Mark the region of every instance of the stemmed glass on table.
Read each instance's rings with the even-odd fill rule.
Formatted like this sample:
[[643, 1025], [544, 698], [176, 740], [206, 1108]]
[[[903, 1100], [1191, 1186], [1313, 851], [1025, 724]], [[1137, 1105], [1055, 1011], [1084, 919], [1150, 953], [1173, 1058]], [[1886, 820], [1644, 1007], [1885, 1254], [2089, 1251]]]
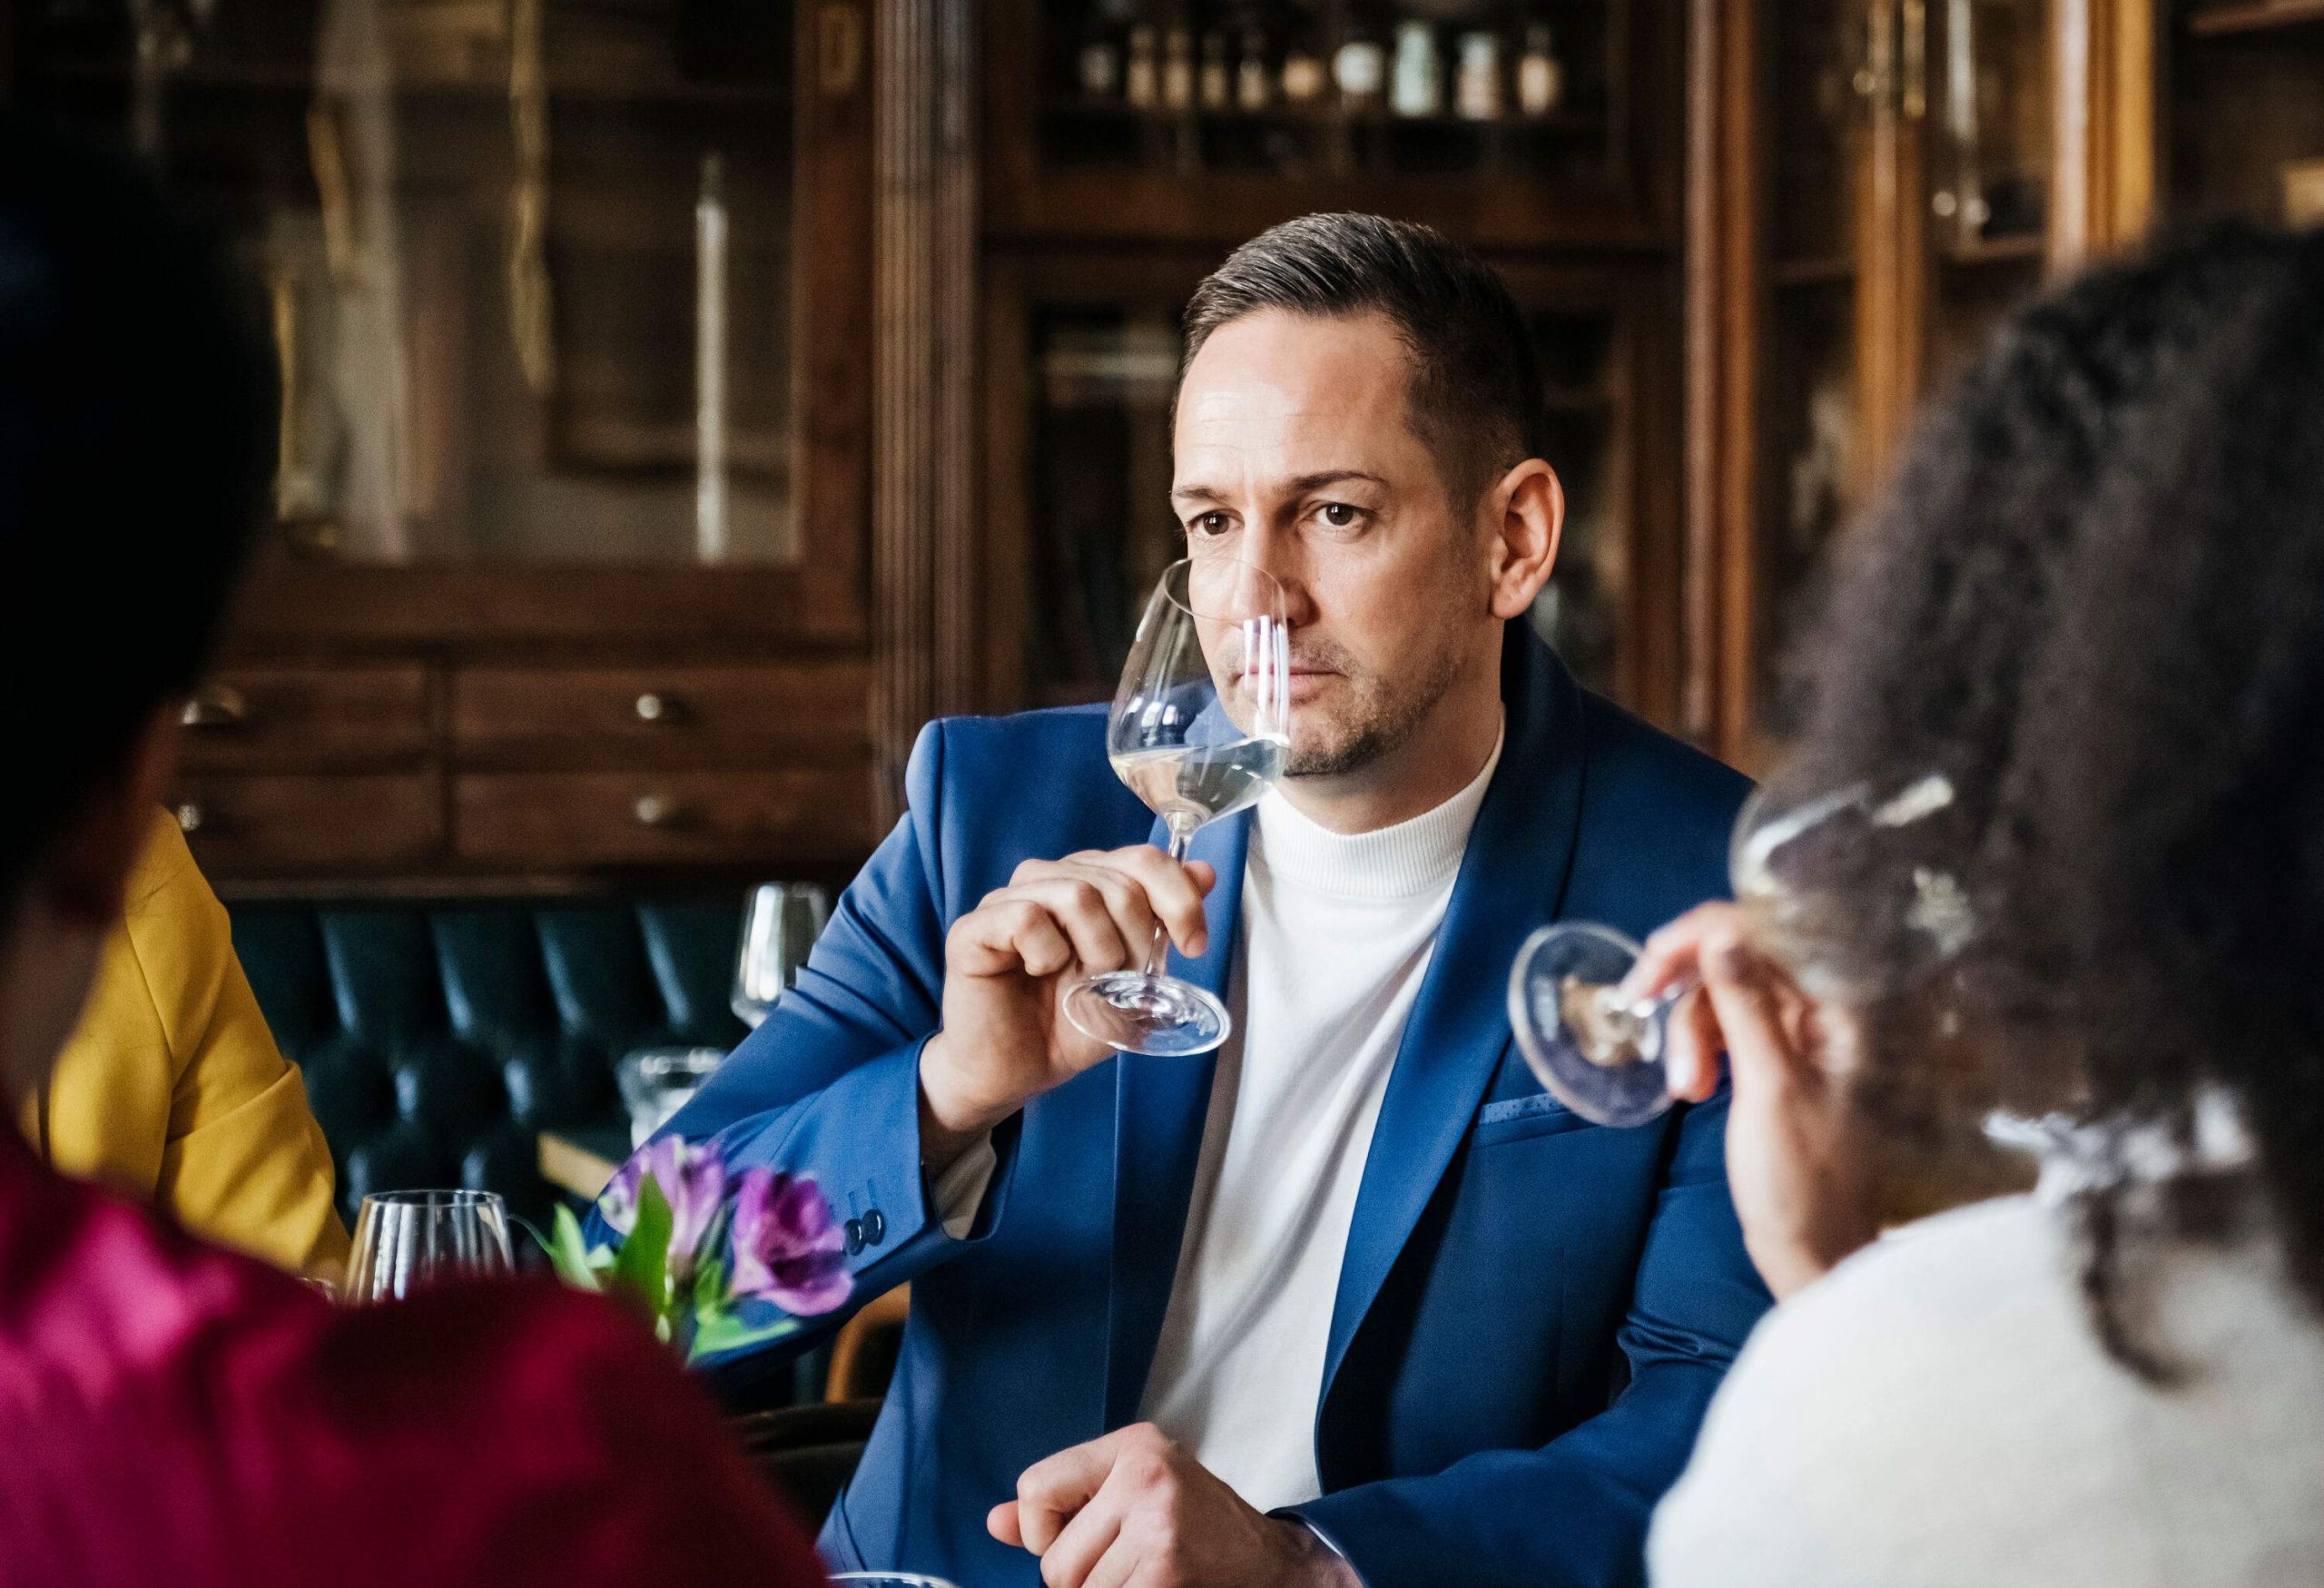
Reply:
[[[1873, 924], [1828, 919], [1819, 882], [1844, 871], [1894, 870], [1869, 896], [1895, 898], [1902, 922], [1939, 960], [1951, 955], [1970, 931], [1966, 907], [1950, 880], [1888, 853], [1886, 834], [1935, 816], [1954, 806], [1953, 786], [1933, 773], [1886, 789], [1861, 784], [1811, 796], [1773, 783], [1754, 793], [1738, 815], [1729, 852], [1730, 879], [1747, 932], [1761, 948], [1797, 970], [1816, 962], [1844, 938]], [[1623, 984], [1643, 952], [1641, 945], [1605, 924], [1560, 922], [1536, 931], [1518, 952], [1507, 994], [1513, 1033], [1529, 1065], [1553, 1097], [1592, 1123], [1622, 1127], [1644, 1124], [1671, 1107], [1667, 1063], [1671, 1015], [1699, 981], [1690, 974], [1652, 995]]]
[[[1106, 747], [1115, 774], [1168, 824], [1171, 858], [1183, 862], [1196, 829], [1256, 803], [1283, 774], [1289, 748], [1289, 669], [1285, 595], [1277, 580], [1256, 566], [1221, 556], [1196, 556], [1171, 565], [1159, 580], [1140, 621], [1109, 715]], [[1160, 1056], [1195, 1055], [1217, 1047], [1230, 1032], [1231, 1020], [1221, 1001], [1204, 989], [1162, 972], [1167, 932], [1157, 925], [1144, 967], [1085, 977], [1067, 991], [1063, 1007], [1073, 1026], [1121, 1051]]]

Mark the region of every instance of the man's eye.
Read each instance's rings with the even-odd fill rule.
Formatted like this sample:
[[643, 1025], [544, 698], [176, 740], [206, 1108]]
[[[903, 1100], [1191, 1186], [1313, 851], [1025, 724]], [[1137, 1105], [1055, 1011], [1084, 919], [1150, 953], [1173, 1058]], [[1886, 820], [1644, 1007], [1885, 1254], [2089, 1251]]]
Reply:
[[1225, 513], [1214, 510], [1198, 515], [1192, 522], [1191, 527], [1196, 534], [1209, 536], [1214, 536], [1225, 533], [1229, 527], [1228, 517]]
[[1349, 504], [1334, 502], [1324, 505], [1320, 510], [1323, 520], [1332, 527], [1344, 528], [1354, 527], [1362, 518], [1362, 510]]

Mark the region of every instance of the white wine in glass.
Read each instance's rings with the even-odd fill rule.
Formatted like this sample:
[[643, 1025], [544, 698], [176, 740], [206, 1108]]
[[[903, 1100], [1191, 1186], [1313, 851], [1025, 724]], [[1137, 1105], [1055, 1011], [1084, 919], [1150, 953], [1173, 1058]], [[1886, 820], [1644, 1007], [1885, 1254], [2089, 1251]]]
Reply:
[[[1289, 751], [1288, 650], [1284, 593], [1274, 577], [1255, 566], [1220, 556], [1196, 556], [1166, 569], [1142, 616], [1108, 719], [1108, 752], [1114, 772], [1168, 825], [1171, 858], [1183, 862], [1193, 835], [1203, 824], [1254, 804], [1284, 773]], [[1151, 1055], [1191, 1055], [1216, 1048], [1228, 1035], [1232, 1022], [1223, 1004], [1207, 991], [1161, 972], [1167, 936], [1158, 926], [1142, 969], [1103, 972], [1078, 981], [1066, 992], [1064, 1011], [1078, 1030], [1119, 1050]]]

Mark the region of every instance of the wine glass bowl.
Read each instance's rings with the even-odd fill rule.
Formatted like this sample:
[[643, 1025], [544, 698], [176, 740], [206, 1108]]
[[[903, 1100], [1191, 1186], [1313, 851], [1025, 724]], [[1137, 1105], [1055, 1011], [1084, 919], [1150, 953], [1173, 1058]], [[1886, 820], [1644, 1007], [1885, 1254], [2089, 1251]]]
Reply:
[[1670, 1107], [1665, 1060], [1667, 1001], [1627, 997], [1620, 985], [1641, 955], [1640, 944], [1610, 927], [1585, 923], [1554, 923], [1532, 933], [1518, 954], [1508, 987], [1512, 1024], [1525, 1059], [1553, 1096], [1587, 1119], [1611, 1126], [1642, 1125]]
[[793, 981], [826, 923], [829, 911], [828, 896], [821, 887], [802, 883], [769, 883], [753, 888], [747, 904], [731, 1003], [736, 1016], [755, 1030]]
[[[1285, 773], [1289, 744], [1287, 628], [1282, 588], [1264, 569], [1225, 557], [1196, 557], [1173, 564], [1161, 577], [1140, 621], [1108, 718], [1106, 747], [1114, 773], [1168, 826], [1171, 858], [1182, 862], [1198, 827], [1254, 804]], [[1161, 1056], [1194, 1055], [1217, 1047], [1231, 1031], [1231, 1017], [1215, 994], [1161, 972], [1167, 935], [1158, 927], [1143, 968], [1092, 974], [1066, 990], [1063, 1011], [1076, 1029], [1118, 1050]]]
[[447, 1280], [513, 1272], [506, 1204], [497, 1193], [461, 1189], [425, 1189], [377, 1193], [365, 1197], [359, 1212], [341, 1299], [356, 1305], [399, 1298]]

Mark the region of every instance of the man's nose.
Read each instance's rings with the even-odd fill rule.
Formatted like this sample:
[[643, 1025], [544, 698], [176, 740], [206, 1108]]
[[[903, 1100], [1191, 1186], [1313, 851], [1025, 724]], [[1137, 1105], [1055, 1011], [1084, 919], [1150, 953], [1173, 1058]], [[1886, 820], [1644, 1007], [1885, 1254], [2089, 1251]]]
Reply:
[[1312, 606], [1290, 538], [1266, 527], [1246, 534], [1240, 554], [1244, 565], [1265, 577], [1245, 577], [1244, 583], [1256, 587], [1237, 593], [1238, 599], [1254, 600], [1259, 604], [1237, 607], [1237, 616], [1254, 616], [1276, 611], [1272, 602], [1279, 590], [1282, 605], [1279, 616], [1294, 628], [1310, 620]]

